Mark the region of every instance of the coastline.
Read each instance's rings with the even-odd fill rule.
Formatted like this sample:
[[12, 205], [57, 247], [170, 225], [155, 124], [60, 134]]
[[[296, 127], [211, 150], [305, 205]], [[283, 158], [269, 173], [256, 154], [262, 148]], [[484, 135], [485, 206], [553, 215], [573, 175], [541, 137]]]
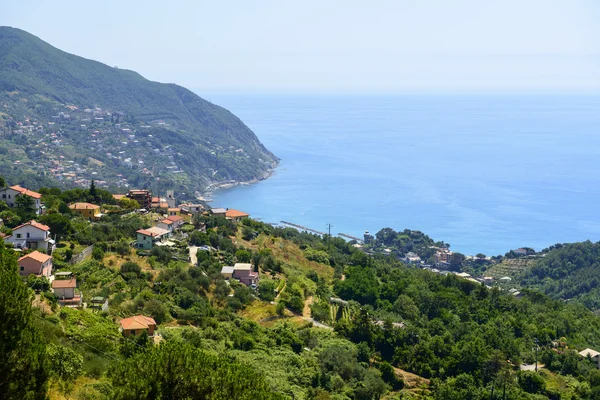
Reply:
[[269, 169], [265, 171], [261, 177], [256, 178], [246, 181], [240, 181], [230, 180], [219, 182], [211, 183], [195, 197], [199, 200], [208, 203], [212, 202], [211, 195], [218, 190], [231, 188], [237, 186], [242, 186], [251, 185], [265, 180], [269, 178], [274, 175], [276, 169], [279, 165], [279, 161], [275, 162]]

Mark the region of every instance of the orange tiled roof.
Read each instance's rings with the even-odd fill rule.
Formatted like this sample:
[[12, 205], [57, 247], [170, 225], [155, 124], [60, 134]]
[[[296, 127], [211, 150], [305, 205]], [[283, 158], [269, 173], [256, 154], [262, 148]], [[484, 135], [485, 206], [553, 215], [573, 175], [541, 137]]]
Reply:
[[100, 206], [94, 204], [83, 202], [80, 202], [72, 204], [68, 207], [71, 209], [77, 210], [92, 209], [100, 209]]
[[57, 280], [55, 279], [52, 283], [52, 287], [53, 289], [62, 288], [75, 288], [76, 286], [76, 278], [70, 278], [72, 279], [64, 280]]
[[137, 315], [128, 318], [122, 319], [120, 322], [121, 327], [125, 330], [129, 330], [146, 329], [151, 325], [156, 325], [155, 319], [141, 315]]
[[20, 261], [25, 259], [30, 258], [42, 264], [52, 258], [51, 256], [42, 253], [38, 251], [34, 251], [34, 252], [28, 254], [18, 259], [19, 263]]
[[160, 221], [160, 222], [164, 224], [169, 225], [173, 224], [173, 221], [167, 218]]
[[144, 229], [141, 229], [135, 232], [143, 235], [152, 237], [157, 236], [158, 236], [158, 234], [154, 232], [149, 231]]
[[174, 215], [175, 216], [170, 216], [165, 219], [167, 220], [171, 220], [169, 221], [176, 222], [182, 220], [184, 220], [184, 218], [180, 216]]
[[226, 217], [230, 218], [234, 218], [247, 217], [250, 215], [246, 213], [238, 210], [230, 209], [226, 211]]
[[42, 196], [41, 194], [22, 187], [18, 185], [15, 185], [10, 187], [10, 189], [14, 190], [22, 194], [36, 199], [40, 199]]
[[32, 220], [28, 222], [20, 225], [15, 228], [13, 228], [13, 231], [17, 230], [21, 228], [29, 225], [38, 229], [45, 231], [49, 231], [50, 229], [48, 226], [37, 222], [38, 221]]
[[124, 194], [114, 194], [112, 195], [115, 200], [119, 200], [126, 197], [126, 195]]
[[180, 208], [176, 207], [174, 208], [168, 208], [168, 211], [171, 212], [179, 212], [180, 210]]

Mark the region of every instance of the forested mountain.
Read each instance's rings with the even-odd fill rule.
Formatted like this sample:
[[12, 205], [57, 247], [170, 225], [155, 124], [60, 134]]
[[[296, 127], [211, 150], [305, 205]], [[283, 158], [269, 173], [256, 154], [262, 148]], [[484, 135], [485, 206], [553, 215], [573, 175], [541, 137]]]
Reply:
[[522, 284], [529, 287], [536, 288], [556, 299], [570, 300], [572, 299], [580, 301], [589, 308], [597, 311], [600, 307], [600, 243], [586, 242], [559, 244], [550, 247], [544, 257], [538, 260], [535, 267], [530, 270], [524, 278]]
[[[11, 180], [18, 173], [31, 173], [66, 180], [62, 173], [73, 173], [75, 177], [67, 176], [74, 182], [89, 179], [94, 171], [97, 179], [111, 184], [127, 182], [135, 186], [155, 186], [185, 190], [200, 190], [213, 183], [262, 179], [276, 163], [277, 158], [263, 146], [252, 131], [230, 112], [201, 98], [183, 87], [149, 81], [136, 72], [120, 69], [64, 52], [21, 30], [8, 27], [0, 27], [0, 154], [5, 178]], [[86, 171], [69, 170], [66, 161], [72, 161]], [[49, 171], [49, 166], [63, 167], [58, 171]], [[43, 163], [47, 166], [45, 170], [37, 167]]]

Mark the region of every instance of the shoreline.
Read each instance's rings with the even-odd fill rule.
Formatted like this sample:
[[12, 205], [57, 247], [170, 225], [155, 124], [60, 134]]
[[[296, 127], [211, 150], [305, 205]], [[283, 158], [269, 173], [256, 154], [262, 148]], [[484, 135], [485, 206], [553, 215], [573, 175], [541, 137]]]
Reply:
[[247, 181], [239, 181], [231, 180], [219, 182], [212, 183], [210, 184], [196, 196], [196, 199], [208, 203], [212, 202], [211, 196], [218, 190], [223, 189], [227, 189], [232, 188], [238, 186], [245, 186], [254, 184], [265, 180], [273, 176], [277, 167], [279, 166], [279, 162], [277, 162], [262, 175], [261, 177], [252, 179]]

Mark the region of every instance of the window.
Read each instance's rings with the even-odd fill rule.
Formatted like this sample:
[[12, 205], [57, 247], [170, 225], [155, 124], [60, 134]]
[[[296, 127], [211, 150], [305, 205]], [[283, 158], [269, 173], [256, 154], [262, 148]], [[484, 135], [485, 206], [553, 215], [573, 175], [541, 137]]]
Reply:
[[24, 271], [24, 266], [20, 266], [20, 271]]
[[28, 233], [30, 232], [26, 233], [26, 237], [29, 238], [30, 238], [30, 233]]
[[16, 235], [17, 239], [20, 239], [22, 236], [23, 235], [19, 233], [17, 234]]
[[6, 194], [3, 194], [2, 197], [4, 199], [6, 199]]

